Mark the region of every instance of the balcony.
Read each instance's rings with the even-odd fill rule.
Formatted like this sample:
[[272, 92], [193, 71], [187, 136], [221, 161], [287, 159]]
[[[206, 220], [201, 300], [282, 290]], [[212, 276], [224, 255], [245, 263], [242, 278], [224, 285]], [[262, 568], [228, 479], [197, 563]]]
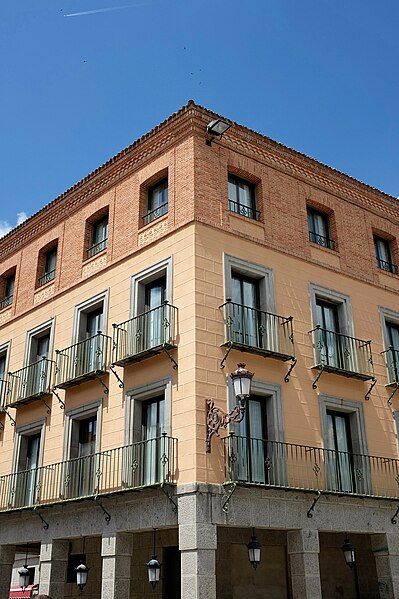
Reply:
[[176, 483], [177, 457], [177, 440], [162, 433], [162, 436], [125, 446], [8, 475], [0, 476], [0, 512], [57, 504], [131, 490]]
[[156, 208], [152, 210], [147, 212], [142, 218], [143, 220], [143, 224], [146, 225], [166, 214], [167, 214], [168, 210], [168, 202], [165, 202]]
[[108, 357], [109, 337], [99, 332], [95, 335], [62, 350], [56, 350], [56, 358], [55, 387], [63, 389], [79, 384], [82, 382], [105, 374], [108, 366]]
[[38, 280], [38, 286], [40, 287], [47, 284], [55, 279], [56, 271], [55, 269], [52, 270], [44, 273]]
[[388, 378], [388, 385], [397, 386], [399, 385], [399, 349], [395, 349], [392, 345], [383, 353], [385, 355], [385, 359], [387, 368]]
[[121, 366], [141, 360], [157, 354], [164, 350], [175, 365], [176, 364], [170, 355], [169, 350], [176, 347], [178, 309], [165, 301], [162, 305], [147, 311], [133, 318], [122, 323], [113, 325], [113, 365]]
[[286, 378], [288, 377], [296, 361], [295, 359], [292, 317], [284, 317], [233, 302], [229, 300], [222, 306], [225, 325], [225, 333], [227, 350], [221, 364], [223, 366], [232, 347], [247, 352], [254, 353], [284, 361], [292, 360], [293, 364]]
[[237, 202], [229, 199], [228, 203], [228, 207], [230, 211], [253, 220], [259, 221], [261, 212], [254, 208]]
[[399, 460], [390, 458], [350, 453], [308, 446], [242, 437], [231, 434], [224, 438], [225, 482], [245, 485], [256, 485], [300, 491], [312, 491], [343, 495], [352, 495], [394, 499], [399, 499]]
[[313, 231], [309, 231], [309, 239], [311, 242], [326, 248], [328, 249], [335, 250], [335, 240], [333, 240], [320, 234]]
[[12, 305], [13, 299], [13, 295], [11, 295], [4, 297], [0, 302], [0, 310], [2, 310]]
[[10, 391], [9, 385], [7, 380], [3, 379], [0, 379], [0, 412], [2, 412], [5, 408], [8, 398]]
[[47, 358], [43, 358], [17, 371], [10, 373], [8, 378], [9, 386], [8, 396], [5, 402], [5, 406], [13, 406], [26, 403], [36, 399], [39, 399], [51, 394], [52, 375], [53, 367], [53, 362]]
[[107, 238], [104, 239], [94, 244], [87, 249], [87, 257], [89, 258], [93, 257], [107, 248]]
[[382, 258], [377, 258], [377, 267], [389, 273], [393, 274], [398, 275], [398, 266], [390, 262], [380, 259]]

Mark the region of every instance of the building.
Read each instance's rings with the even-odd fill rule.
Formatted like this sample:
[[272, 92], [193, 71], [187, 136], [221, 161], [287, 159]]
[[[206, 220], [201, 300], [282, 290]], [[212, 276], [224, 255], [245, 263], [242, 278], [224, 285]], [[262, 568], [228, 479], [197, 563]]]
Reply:
[[[0, 240], [0, 357], [2, 410], [0, 420], [0, 599], [8, 599], [10, 584], [17, 585], [16, 568], [25, 562], [32, 567], [32, 582], [55, 599], [78, 597], [75, 568], [81, 562], [90, 568], [82, 596], [112, 598], [229, 599], [266, 596], [273, 599], [399, 598], [399, 464], [396, 426], [399, 410], [399, 353], [398, 200], [242, 126], [227, 121], [191, 102], [60, 196]], [[237, 403], [230, 376], [242, 362], [253, 375], [250, 399]], [[145, 565], [154, 553], [162, 564], [160, 581], [152, 590]], [[247, 545], [253, 535], [261, 545], [261, 563], [255, 570], [248, 560]], [[356, 568], [346, 566], [342, 549], [346, 537], [356, 550]]]

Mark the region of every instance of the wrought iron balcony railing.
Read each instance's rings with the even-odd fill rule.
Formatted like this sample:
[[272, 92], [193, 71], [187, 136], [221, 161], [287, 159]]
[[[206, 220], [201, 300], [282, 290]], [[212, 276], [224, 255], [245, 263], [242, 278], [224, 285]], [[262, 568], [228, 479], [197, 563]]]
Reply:
[[230, 211], [234, 212], [242, 216], [255, 220], [260, 221], [260, 211], [255, 209], [251, 207], [234, 201], [229, 198], [228, 206]]
[[399, 349], [395, 349], [392, 345], [386, 351], [382, 352], [384, 354], [387, 368], [388, 378], [388, 385], [399, 385]]
[[328, 248], [328, 249], [335, 250], [335, 240], [333, 240], [312, 231], [309, 231], [309, 237], [310, 241], [318, 245]]
[[177, 326], [177, 317], [178, 309], [174, 306], [166, 302], [161, 305], [122, 323], [113, 325], [113, 354], [112, 363], [121, 366], [130, 362], [138, 361], [144, 358], [158, 353], [164, 349], [168, 349], [176, 347]]
[[11, 295], [4, 297], [0, 302], [0, 310], [4, 309], [9, 306], [12, 305], [13, 299], [13, 295]]
[[9, 394], [10, 394], [10, 389], [8, 381], [5, 379], [0, 379], [0, 412], [4, 409], [7, 403]]
[[10, 387], [8, 397], [6, 400], [6, 405], [14, 405], [22, 403], [26, 403], [31, 400], [46, 396], [51, 394], [52, 379], [53, 371], [53, 361], [44, 357], [39, 360], [15, 372], [10, 372], [8, 380]]
[[87, 251], [88, 258], [90, 258], [101, 252], [107, 248], [107, 238], [106, 238], [92, 245]]
[[62, 350], [56, 350], [55, 387], [62, 388], [66, 388], [78, 384], [83, 381], [105, 373], [108, 367], [108, 359], [109, 337], [99, 332], [95, 335]]
[[168, 202], [165, 202], [156, 208], [150, 211], [149, 211], [142, 217], [144, 225], [145, 225], [153, 221], [162, 216], [168, 212]]
[[397, 275], [398, 273], [398, 266], [390, 262], [385, 261], [379, 258], [377, 258], [377, 267], [387, 272], [392, 273]]
[[371, 350], [371, 341], [366, 341], [322, 328], [318, 325], [309, 333], [312, 333], [315, 352], [316, 367], [322, 370], [333, 372], [349, 377], [354, 377], [364, 380], [373, 379], [374, 375], [373, 362]]
[[290, 360], [294, 363], [286, 377], [288, 377], [296, 361], [295, 359], [292, 317], [284, 317], [240, 304], [228, 300], [219, 308], [223, 308], [224, 319], [227, 351], [222, 361], [223, 366], [232, 347], [246, 351], [272, 357], [284, 361]]
[[39, 277], [38, 281], [39, 287], [43, 286], [44, 285], [53, 280], [54, 280], [56, 273], [56, 269], [53, 269], [53, 270], [46, 272], [40, 277]]
[[225, 472], [225, 481], [248, 485], [261, 485], [279, 488], [308, 491], [387, 498], [399, 499], [399, 460], [392, 458], [371, 456], [301, 445], [241, 437], [232, 434], [224, 438]]
[[162, 433], [162, 436], [133, 444], [88, 455], [0, 477], [0, 512], [60, 503], [112, 493], [124, 492], [128, 490], [176, 483], [177, 457], [177, 440]]

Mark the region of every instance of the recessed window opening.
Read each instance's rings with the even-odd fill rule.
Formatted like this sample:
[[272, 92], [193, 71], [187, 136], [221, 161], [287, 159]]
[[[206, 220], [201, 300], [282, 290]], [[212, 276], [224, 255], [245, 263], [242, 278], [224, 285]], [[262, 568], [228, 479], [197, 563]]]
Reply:
[[228, 202], [229, 210], [236, 213], [251, 219], [258, 220], [260, 219], [260, 213], [256, 208], [255, 185], [252, 183], [240, 178], [235, 175], [229, 174], [228, 179]]
[[398, 267], [393, 263], [391, 255], [391, 250], [390, 243], [388, 240], [378, 236], [374, 236], [374, 241], [376, 260], [378, 268], [383, 270], [394, 274], [398, 274]]
[[168, 178], [166, 177], [147, 190], [147, 209], [146, 213], [143, 217], [144, 226], [145, 225], [162, 216], [168, 212]]
[[91, 242], [90, 246], [87, 251], [88, 258], [92, 257], [106, 249], [108, 240], [108, 214], [99, 220], [93, 223], [92, 227], [91, 236]]
[[307, 211], [308, 223], [309, 238], [311, 242], [329, 249], [335, 249], [335, 241], [330, 238], [329, 225], [329, 219], [327, 214], [319, 211], [312, 208], [308, 207]]

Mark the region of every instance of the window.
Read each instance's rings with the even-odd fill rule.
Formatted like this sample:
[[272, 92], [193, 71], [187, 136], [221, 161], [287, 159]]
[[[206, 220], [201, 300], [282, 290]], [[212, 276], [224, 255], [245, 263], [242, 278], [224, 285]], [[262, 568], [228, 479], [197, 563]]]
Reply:
[[326, 469], [326, 490], [338, 492], [367, 494], [371, 491], [370, 466], [366, 437], [364, 418], [363, 405], [359, 402], [321, 395], [319, 397], [320, 403], [322, 431], [324, 442], [324, 461]]
[[263, 341], [261, 331], [261, 321], [259, 289], [259, 285], [258, 280], [249, 278], [234, 272], [231, 277], [232, 303], [231, 316], [235, 324], [233, 332], [234, 342], [253, 347], [262, 347]]
[[11, 305], [13, 301], [15, 281], [15, 271], [13, 273], [3, 277], [3, 296], [0, 302], [0, 309], [3, 309]]
[[392, 263], [390, 243], [389, 241], [383, 238], [374, 235], [374, 242], [376, 258], [377, 263], [377, 267], [387, 272], [398, 274], [398, 267]]
[[385, 349], [384, 354], [387, 368], [388, 380], [388, 384], [395, 385], [399, 383], [399, 313], [393, 311], [385, 308], [380, 307], [381, 322], [382, 326]]
[[107, 245], [108, 237], [108, 215], [107, 215], [96, 221], [92, 224], [91, 239], [91, 244], [87, 251], [88, 255], [88, 258], [92, 257], [106, 249]]
[[168, 212], [168, 178], [166, 177], [147, 190], [147, 211], [143, 218], [144, 223], [145, 225], [160, 217]]
[[251, 219], [259, 220], [260, 212], [256, 209], [255, 186], [251, 183], [229, 173], [228, 180], [228, 190], [229, 210]]
[[[27, 337], [25, 360], [25, 366], [22, 370], [14, 374], [12, 389], [14, 402], [22, 399], [47, 394], [50, 392], [52, 365], [50, 358], [53, 330], [53, 321], [49, 321], [28, 332]], [[15, 392], [15, 384], [19, 387], [17, 395]]]
[[7, 378], [8, 360], [8, 356], [10, 343], [6, 343], [0, 347], [0, 411], [5, 404], [8, 399], [8, 387]]
[[35, 505], [38, 486], [38, 482], [39, 468], [41, 464], [45, 426], [45, 420], [36, 422], [16, 428], [15, 444], [13, 486], [15, 493], [13, 499], [13, 507], [21, 507]]
[[[175, 474], [168, 471], [168, 467], [173, 468], [173, 457], [170, 452], [172, 447], [168, 439], [163, 437], [162, 433], [171, 434], [171, 381], [169, 377], [159, 381], [140, 387], [128, 392], [126, 427], [125, 481], [128, 486], [136, 486], [156, 484], [164, 481], [164, 476], [171, 481]], [[166, 468], [162, 458], [164, 454], [168, 457]], [[132, 470], [130, 464], [137, 464]]]
[[326, 214], [309, 207], [307, 209], [308, 225], [309, 237], [310, 241], [329, 249], [335, 249], [335, 244], [334, 240], [330, 239], [329, 228], [329, 216]]
[[108, 291], [81, 304], [75, 308], [75, 333], [76, 343], [74, 347], [75, 378], [93, 372], [100, 372], [105, 370], [107, 362], [107, 339], [102, 332], [106, 330], [106, 318], [108, 303]]
[[[57, 254], [57, 246], [44, 253], [43, 258], [43, 268], [42, 273], [39, 277], [38, 281], [38, 285], [42, 286], [53, 280], [54, 280], [56, 272]], [[40, 256], [39, 257], [39, 261], [41, 261]]]

